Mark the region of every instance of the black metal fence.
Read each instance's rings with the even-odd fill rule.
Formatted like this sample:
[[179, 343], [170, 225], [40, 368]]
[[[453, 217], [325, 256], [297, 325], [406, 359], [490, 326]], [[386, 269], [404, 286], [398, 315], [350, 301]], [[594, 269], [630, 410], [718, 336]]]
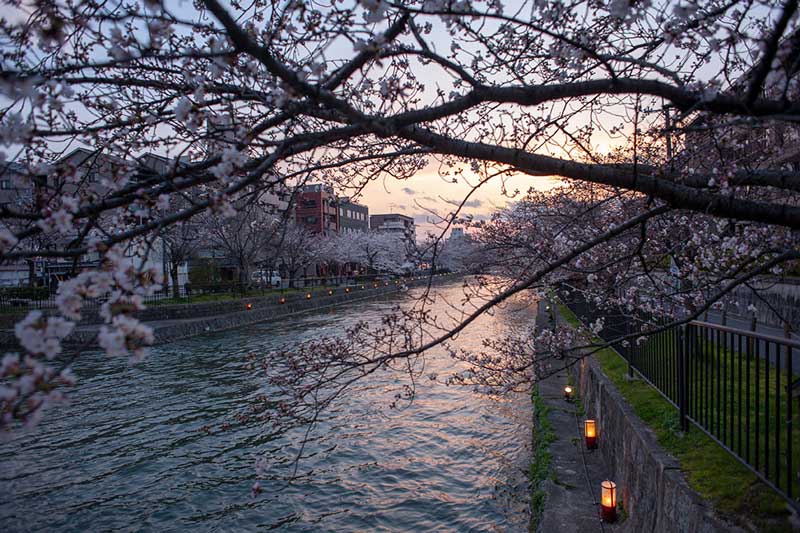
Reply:
[[[637, 373], [678, 409], [682, 430], [688, 430], [690, 424], [702, 430], [798, 509], [800, 453], [800, 428], [795, 420], [800, 412], [800, 379], [794, 372], [800, 369], [800, 342], [788, 338], [776, 337], [706, 322], [695, 321], [646, 336], [636, 336], [643, 323], [621, 312], [599, 310], [576, 293], [561, 292], [560, 298], [586, 325], [604, 317], [605, 324], [600, 336], [608, 340], [633, 335], [631, 339], [612, 345], [628, 363], [629, 373]], [[648, 320], [648, 329], [658, 329], [659, 321]]]

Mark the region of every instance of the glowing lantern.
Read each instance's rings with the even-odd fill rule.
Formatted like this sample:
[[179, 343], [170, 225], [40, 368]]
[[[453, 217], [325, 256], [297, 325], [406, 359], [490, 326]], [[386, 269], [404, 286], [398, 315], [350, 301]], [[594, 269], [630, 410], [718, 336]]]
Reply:
[[246, 305], [246, 309], [248, 310], [252, 310], [252, 303], [247, 303]]
[[573, 390], [571, 386], [568, 385], [564, 387], [564, 396], [565, 400], [571, 400], [572, 398]]
[[361, 285], [361, 289], [365, 289], [365, 285]]
[[279, 303], [281, 304], [285, 304], [286, 300], [284, 297], [282, 297], [279, 299]]
[[606, 480], [601, 483], [601, 497], [602, 519], [607, 522], [612, 522], [616, 521], [616, 483]]
[[597, 448], [597, 439], [596, 424], [595, 420], [587, 419], [584, 423], [585, 440], [587, 449], [593, 449]]
[[306, 299], [311, 299], [312, 296], [310, 292], [306, 294]]
[[329, 289], [328, 292], [329, 295], [332, 295], [333, 294], [333, 290], [331, 289]]
[[376, 284], [375, 282], [373, 285], [374, 288], [377, 288], [378, 286], [377, 282]]
[[348, 287], [349, 288], [345, 288], [345, 292], [348, 293], [350, 292], [350, 288]]

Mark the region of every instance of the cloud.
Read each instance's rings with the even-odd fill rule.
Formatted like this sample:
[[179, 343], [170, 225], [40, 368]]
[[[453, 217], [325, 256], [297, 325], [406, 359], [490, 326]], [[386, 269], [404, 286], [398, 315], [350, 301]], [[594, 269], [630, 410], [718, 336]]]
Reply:
[[415, 195], [416, 193], [416, 191], [415, 190], [408, 187], [405, 187], [401, 189], [402, 192], [408, 195]]
[[[479, 208], [485, 205], [483, 201], [478, 199], [469, 200], [463, 203], [463, 207], [468, 208]], [[445, 202], [452, 205], [457, 206], [457, 207], [461, 205], [462, 200], [444, 199]]]
[[439, 199], [436, 198], [431, 196], [422, 196], [421, 199], [433, 202], [439, 202]]

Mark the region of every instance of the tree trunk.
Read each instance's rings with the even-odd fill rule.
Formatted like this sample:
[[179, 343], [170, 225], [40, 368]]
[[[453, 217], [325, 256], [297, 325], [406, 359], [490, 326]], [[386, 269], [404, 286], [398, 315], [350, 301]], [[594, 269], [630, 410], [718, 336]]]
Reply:
[[172, 289], [174, 298], [180, 298], [179, 273], [179, 264], [176, 262], [170, 262], [170, 275], [172, 282]]
[[35, 285], [35, 261], [33, 260], [29, 260], [27, 261], [28, 265], [28, 269], [29, 277], [28, 283], [29, 287], [34, 287]]

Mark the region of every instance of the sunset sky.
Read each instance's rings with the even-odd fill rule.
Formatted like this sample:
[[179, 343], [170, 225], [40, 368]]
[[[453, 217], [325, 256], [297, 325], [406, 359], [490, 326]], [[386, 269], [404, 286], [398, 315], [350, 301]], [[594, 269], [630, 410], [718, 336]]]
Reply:
[[[415, 217], [418, 238], [424, 237], [425, 233], [435, 229], [433, 222], [437, 215], [445, 215], [453, 211], [471, 189], [462, 179], [459, 183], [448, 183], [438, 175], [436, 165], [431, 165], [408, 180], [399, 181], [390, 177], [372, 182], [365, 189], [358, 202], [368, 206], [371, 214], [393, 212]], [[522, 197], [529, 188], [545, 190], [558, 184], [558, 179], [549, 177], [517, 174], [511, 177], [495, 177], [472, 194], [461, 214], [472, 214], [475, 218], [486, 217], [493, 211], [504, 206], [513, 201], [514, 190], [518, 190], [517, 199]], [[475, 177], [470, 181], [477, 182], [479, 178]], [[506, 194], [502, 193], [505, 186]]]

